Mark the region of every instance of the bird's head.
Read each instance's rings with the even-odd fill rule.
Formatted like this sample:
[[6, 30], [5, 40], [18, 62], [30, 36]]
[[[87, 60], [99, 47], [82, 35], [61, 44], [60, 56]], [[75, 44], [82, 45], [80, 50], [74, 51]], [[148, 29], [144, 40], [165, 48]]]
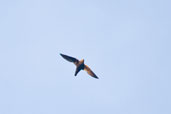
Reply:
[[84, 59], [83, 59], [81, 60], [79, 61], [84, 64]]

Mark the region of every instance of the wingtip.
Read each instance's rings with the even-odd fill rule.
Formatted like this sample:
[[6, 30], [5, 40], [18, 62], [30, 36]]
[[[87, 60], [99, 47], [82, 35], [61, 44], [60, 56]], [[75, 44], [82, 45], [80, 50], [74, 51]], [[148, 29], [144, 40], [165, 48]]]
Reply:
[[62, 56], [64, 54], [60, 53], [58, 53]]
[[97, 77], [96, 75], [92, 77], [95, 77], [93, 78], [99, 79], [99, 77]]
[[99, 79], [97, 76], [96, 79]]

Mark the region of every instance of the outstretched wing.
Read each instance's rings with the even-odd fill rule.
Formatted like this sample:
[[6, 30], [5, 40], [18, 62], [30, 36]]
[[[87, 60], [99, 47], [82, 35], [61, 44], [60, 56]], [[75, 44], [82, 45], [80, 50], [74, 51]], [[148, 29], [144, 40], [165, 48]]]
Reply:
[[93, 77], [97, 79], [98, 79], [98, 78], [94, 72], [86, 65], [84, 67], [85, 72], [86, 70], [88, 74]]
[[79, 60], [75, 59], [77, 58], [72, 57], [62, 54], [60, 54], [63, 58], [70, 62], [73, 62], [76, 66], [79, 62]]

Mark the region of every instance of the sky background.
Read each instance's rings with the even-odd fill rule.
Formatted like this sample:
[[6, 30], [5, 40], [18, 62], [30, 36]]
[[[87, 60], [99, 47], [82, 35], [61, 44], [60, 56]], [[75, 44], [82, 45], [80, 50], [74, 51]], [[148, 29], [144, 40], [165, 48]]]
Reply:
[[[171, 0], [23, 0], [1, 0], [0, 3], [0, 114], [171, 114], [171, 23]], [[85, 72], [81, 71], [76, 77], [74, 76], [75, 66], [62, 58], [58, 53], [61, 53], [75, 57], [79, 59], [85, 59], [85, 63], [87, 63], [100, 79], [98, 80], [91, 77]]]

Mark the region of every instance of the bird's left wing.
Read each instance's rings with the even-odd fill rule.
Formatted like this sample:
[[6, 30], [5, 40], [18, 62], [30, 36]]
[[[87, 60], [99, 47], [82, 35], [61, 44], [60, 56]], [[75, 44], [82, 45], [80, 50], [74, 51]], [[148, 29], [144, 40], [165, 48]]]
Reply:
[[60, 54], [63, 58], [70, 62], [73, 62], [76, 66], [78, 64], [79, 60], [73, 57], [62, 54]]

